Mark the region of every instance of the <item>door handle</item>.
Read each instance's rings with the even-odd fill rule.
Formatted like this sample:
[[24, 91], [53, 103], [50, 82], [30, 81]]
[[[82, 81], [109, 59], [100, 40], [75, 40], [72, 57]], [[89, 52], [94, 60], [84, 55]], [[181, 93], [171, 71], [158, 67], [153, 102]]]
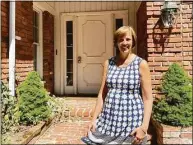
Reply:
[[78, 56], [78, 63], [81, 63], [82, 59], [81, 56]]

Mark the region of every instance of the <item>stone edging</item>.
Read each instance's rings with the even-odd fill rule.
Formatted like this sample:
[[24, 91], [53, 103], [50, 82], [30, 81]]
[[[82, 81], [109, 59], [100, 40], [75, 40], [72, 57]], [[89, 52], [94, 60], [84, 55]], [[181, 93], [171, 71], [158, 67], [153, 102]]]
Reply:
[[160, 123], [154, 119], [152, 117], [152, 123], [154, 126], [156, 130], [157, 138], [157, 143], [160, 144], [192, 144], [192, 126], [188, 127], [178, 127], [167, 125], [163, 125], [165, 124]]
[[23, 133], [22, 132], [17, 140], [12, 140], [12, 141], [11, 145], [12, 143], [16, 144], [14, 143], [21, 144], [34, 144], [35, 142], [40, 136], [41, 135], [50, 127], [54, 120], [54, 117], [50, 118], [47, 122], [43, 121], [42, 121], [38, 124], [35, 126], [34, 126], [27, 131], [28, 132]]

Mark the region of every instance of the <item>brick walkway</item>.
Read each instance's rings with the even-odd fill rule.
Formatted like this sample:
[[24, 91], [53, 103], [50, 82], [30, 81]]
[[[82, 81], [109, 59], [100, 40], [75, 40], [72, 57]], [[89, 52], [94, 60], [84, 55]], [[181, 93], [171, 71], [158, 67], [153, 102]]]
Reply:
[[70, 112], [70, 117], [75, 118], [75, 119], [67, 121], [69, 122], [64, 122], [51, 125], [47, 130], [35, 143], [36, 144], [85, 144], [79, 139], [82, 137], [86, 135], [86, 133], [91, 116], [92, 116], [96, 101], [96, 97], [89, 98], [87, 97], [70, 97], [66, 98], [66, 103], [72, 108]]
[[[96, 97], [91, 98], [85, 97], [68, 97], [66, 100], [67, 104], [71, 106], [71, 111], [69, 112], [70, 116], [70, 120], [66, 121], [68, 122], [57, 123], [52, 124], [40, 138], [34, 142], [33, 141], [29, 144], [84, 144], [80, 139], [81, 137], [86, 135], [86, 133], [88, 126], [90, 120], [93, 114], [93, 112], [96, 102]], [[148, 137], [149, 142], [148, 140], [147, 144], [151, 144], [151, 133]]]
[[84, 136], [87, 129], [88, 121], [83, 121], [85, 122], [68, 122], [55, 124], [50, 127], [36, 142], [35, 144], [85, 144], [79, 139], [83, 136]]

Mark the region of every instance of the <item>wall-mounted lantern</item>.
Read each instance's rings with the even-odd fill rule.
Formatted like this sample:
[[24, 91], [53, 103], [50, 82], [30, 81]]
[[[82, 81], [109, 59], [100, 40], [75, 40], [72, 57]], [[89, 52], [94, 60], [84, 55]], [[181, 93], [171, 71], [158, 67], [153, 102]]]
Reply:
[[165, 1], [163, 6], [161, 10], [161, 18], [164, 25], [164, 27], [168, 28], [173, 26], [175, 23], [178, 15], [178, 11], [179, 9], [177, 3], [174, 1]]

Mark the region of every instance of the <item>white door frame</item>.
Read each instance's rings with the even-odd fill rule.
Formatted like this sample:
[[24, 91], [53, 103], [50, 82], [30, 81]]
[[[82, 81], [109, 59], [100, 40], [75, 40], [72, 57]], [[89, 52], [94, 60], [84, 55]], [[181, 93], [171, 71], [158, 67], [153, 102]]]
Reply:
[[[78, 38], [77, 29], [77, 16], [90, 15], [95, 15], [112, 14], [113, 16], [113, 22], [115, 22], [114, 20], [117, 18], [123, 18], [123, 24], [126, 25], [128, 24], [128, 10], [123, 10], [121, 11], [109, 11], [91, 12], [87, 12], [69, 13], [61, 13], [60, 18], [61, 16], [61, 70], [60, 68], [61, 74], [61, 79], [62, 77], [61, 84], [61, 93], [64, 94], [77, 94], [77, 72], [77, 36]], [[65, 37], [66, 31], [66, 21], [72, 21], [73, 23], [73, 75], [73, 86], [67, 86], [66, 83], [66, 65], [67, 67], [66, 60], [66, 35]], [[112, 25], [114, 26], [114, 30], [111, 31], [114, 31], [115, 29], [115, 23]]]
[[37, 45], [37, 63], [36, 61], [37, 65], [37, 71], [39, 74], [42, 80], [43, 78], [43, 10], [38, 7], [40, 5], [36, 4], [33, 4], [33, 10], [37, 12], [39, 15], [39, 23], [38, 21], [39, 29], [39, 35], [38, 33], [39, 39], [39, 43]]

